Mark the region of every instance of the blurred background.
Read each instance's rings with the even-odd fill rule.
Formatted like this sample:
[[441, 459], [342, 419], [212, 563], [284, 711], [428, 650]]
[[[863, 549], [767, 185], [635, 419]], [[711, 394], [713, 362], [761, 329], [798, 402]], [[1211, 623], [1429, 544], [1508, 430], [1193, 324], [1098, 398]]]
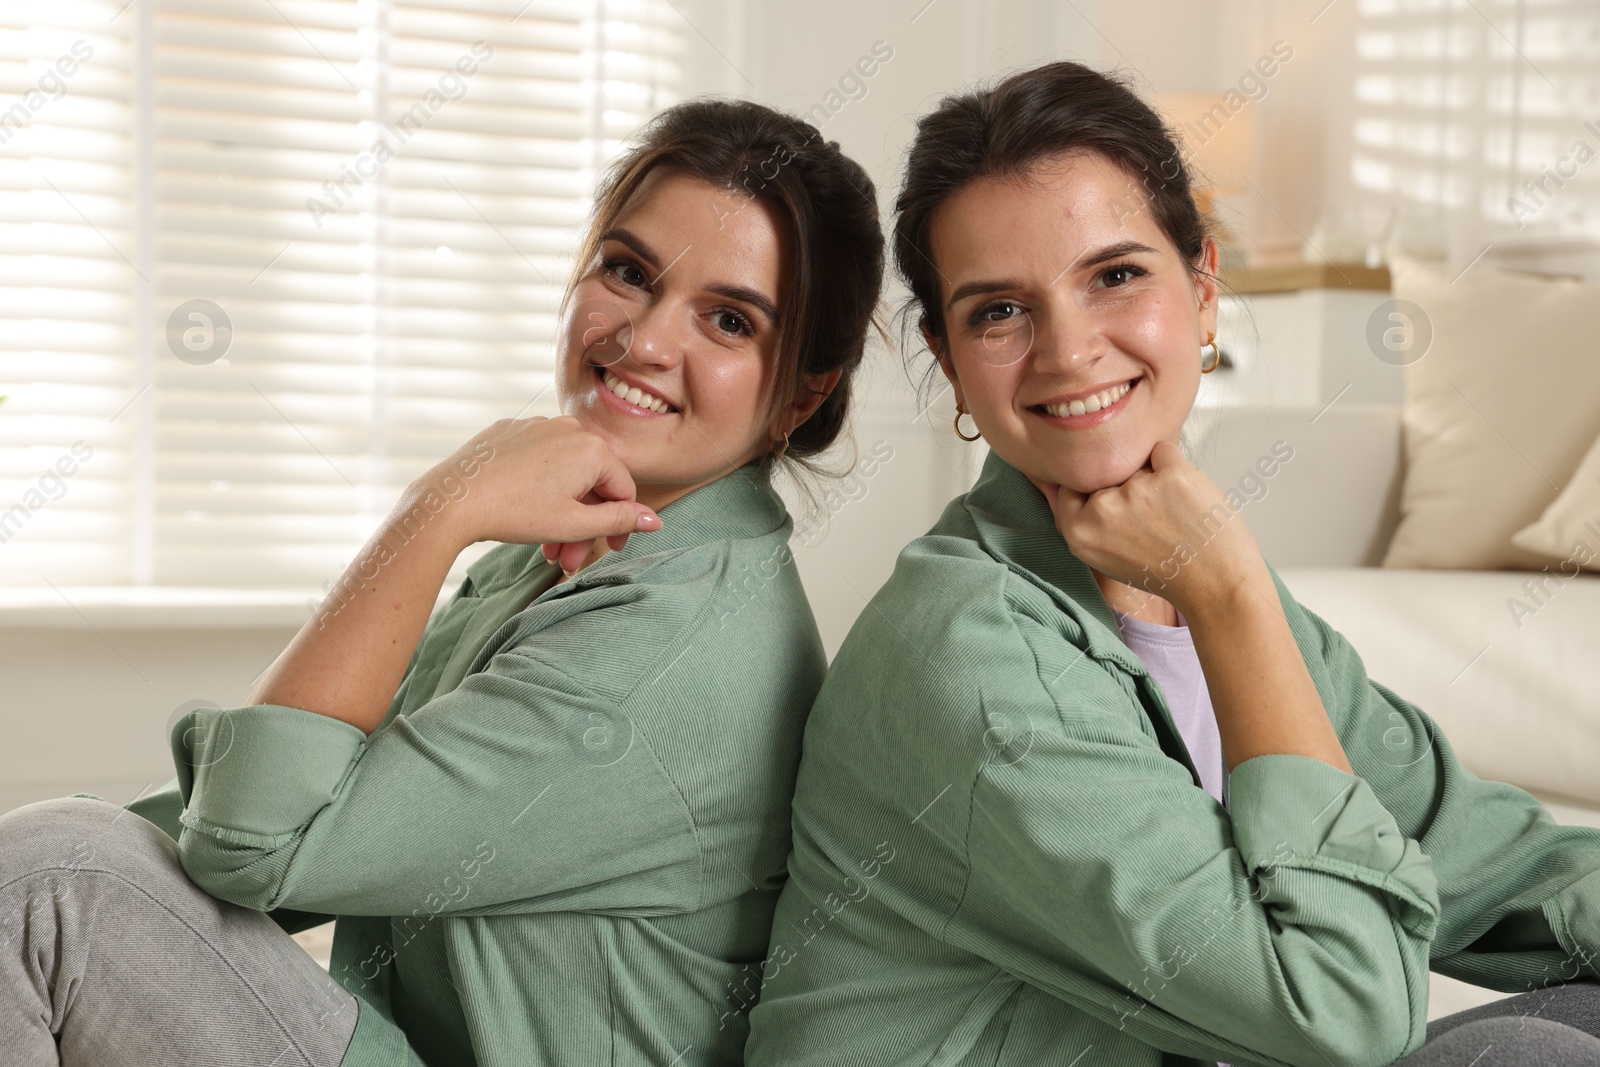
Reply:
[[[661, 107], [703, 93], [751, 98], [807, 117], [873, 174], [886, 222], [915, 120], [944, 94], [1058, 57], [1120, 72], [1178, 131], [1224, 245], [1223, 370], [1205, 378], [1192, 432], [1197, 462], [1250, 502], [1245, 517], [1292, 589], [1351, 638], [1376, 676], [1437, 715], [1474, 769], [1539, 791], [1569, 819], [1600, 813], [1600, 684], [1591, 654], [1600, 631], [1600, 584], [1569, 542], [1600, 539], [1600, 459], [1584, 459], [1600, 431], [1600, 288], [1600, 0], [870, 0], [431, 0], [4, 0], [0, 23], [0, 676], [5, 679], [0, 809], [81, 790], [124, 803], [171, 777], [166, 727], [192, 706], [239, 704], [410, 480], [496, 418], [558, 413], [550, 383], [556, 305], [596, 175], [634, 127]], [[831, 654], [910, 540], [975, 476], [985, 446], [955, 439], [949, 394], [916, 391], [929, 357], [891, 328], [892, 344], [873, 343], [842, 480], [794, 502], [797, 556]], [[1491, 517], [1477, 478], [1501, 462], [1505, 514]], [[1372, 740], [1410, 761], [1432, 740]], [[452, 592], [483, 543], [464, 553], [440, 595]], [[1487, 540], [1460, 552], [1444, 542], [1481, 527]], [[1530, 528], [1543, 522], [1543, 547], [1508, 548]], [[1296, 458], [1268, 472], [1261, 459], [1283, 443]]]

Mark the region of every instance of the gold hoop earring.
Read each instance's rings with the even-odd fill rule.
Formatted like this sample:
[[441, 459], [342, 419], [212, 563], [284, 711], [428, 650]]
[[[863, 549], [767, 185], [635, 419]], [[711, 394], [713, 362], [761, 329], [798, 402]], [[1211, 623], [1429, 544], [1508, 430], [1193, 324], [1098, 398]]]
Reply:
[[981, 431], [977, 431], [970, 437], [962, 433], [960, 429], [959, 422], [962, 415], [968, 414], [962, 405], [958, 403], [954, 420], [954, 430], [957, 436], [964, 441], [970, 442], [978, 440], [982, 436]]
[[771, 450], [773, 455], [780, 456], [787, 452], [789, 445], [789, 433], [785, 432], [783, 436], [783, 441], [782, 446]]
[[1221, 362], [1222, 356], [1219, 345], [1214, 344], [1216, 334], [1214, 330], [1208, 336], [1207, 340], [1202, 347], [1211, 347], [1213, 357], [1208, 367], [1205, 361], [1205, 357], [1202, 355], [1201, 374], [1210, 373], [1218, 368]]

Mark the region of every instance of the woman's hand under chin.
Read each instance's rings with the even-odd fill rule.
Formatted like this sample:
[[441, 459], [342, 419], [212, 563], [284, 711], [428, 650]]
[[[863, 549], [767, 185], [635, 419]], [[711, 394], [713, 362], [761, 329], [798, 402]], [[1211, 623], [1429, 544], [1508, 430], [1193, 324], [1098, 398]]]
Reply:
[[1251, 533], [1223, 492], [1200, 470], [1188, 462], [1177, 447], [1164, 439], [1154, 446], [1147, 465], [1134, 472], [1124, 483], [1086, 494], [1031, 478], [1051, 507], [1057, 527], [1076, 556], [1097, 572], [1168, 600], [1187, 615], [1245, 582], [1264, 579], [1271, 586], [1262, 556]]
[[576, 418], [563, 416], [554, 418], [502, 419], [485, 429], [412, 484], [413, 492], [433, 491], [450, 501], [442, 509], [462, 545], [484, 540], [542, 545], [545, 558], [559, 562], [565, 572], [575, 571], [583, 563], [597, 538], [605, 538], [611, 549], [622, 549], [630, 533], [660, 529], [661, 518], [635, 499], [636, 487], [629, 471], [602, 437], [583, 428]]

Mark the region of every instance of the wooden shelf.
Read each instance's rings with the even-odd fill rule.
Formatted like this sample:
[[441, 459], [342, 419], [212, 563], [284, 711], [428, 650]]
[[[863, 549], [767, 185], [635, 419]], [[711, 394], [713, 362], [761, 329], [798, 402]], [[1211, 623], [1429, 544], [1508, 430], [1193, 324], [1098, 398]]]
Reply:
[[1370, 268], [1360, 264], [1286, 262], [1286, 263], [1224, 269], [1221, 279], [1231, 291], [1241, 294], [1254, 294], [1299, 291], [1309, 289], [1326, 289], [1356, 291], [1388, 291], [1391, 287], [1390, 273], [1385, 266]]

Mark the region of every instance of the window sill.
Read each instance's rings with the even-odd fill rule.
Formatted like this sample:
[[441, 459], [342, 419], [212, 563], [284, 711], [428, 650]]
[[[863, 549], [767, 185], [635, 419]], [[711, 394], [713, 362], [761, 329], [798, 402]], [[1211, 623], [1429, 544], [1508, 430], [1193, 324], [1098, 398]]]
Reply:
[[[297, 629], [311, 617], [313, 605], [323, 598], [320, 589], [229, 589], [159, 586], [44, 587], [0, 588], [0, 629], [82, 629], [86, 624], [100, 629], [232, 629], [236, 630]], [[438, 604], [450, 599], [459, 583], [441, 589]]]

